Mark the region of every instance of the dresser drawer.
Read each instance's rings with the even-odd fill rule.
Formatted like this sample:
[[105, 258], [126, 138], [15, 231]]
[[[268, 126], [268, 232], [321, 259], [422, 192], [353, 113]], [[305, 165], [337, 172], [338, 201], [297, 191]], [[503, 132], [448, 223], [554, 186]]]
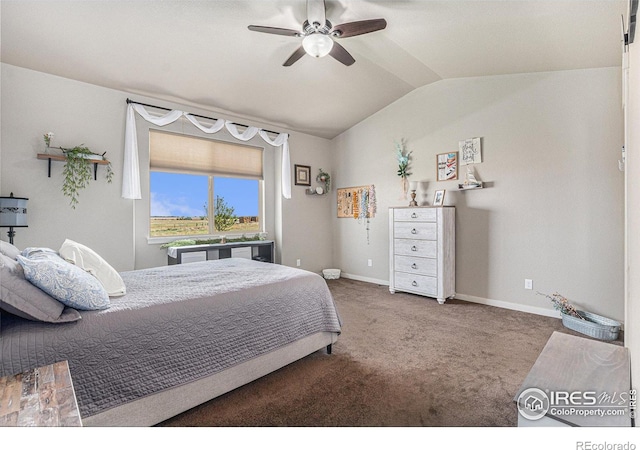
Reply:
[[419, 221], [436, 222], [436, 209], [432, 208], [419, 208], [415, 209], [409, 208], [404, 209], [394, 209], [394, 219], [397, 221]]
[[432, 258], [426, 258], [406, 256], [394, 256], [394, 270], [398, 272], [403, 272], [412, 274], [433, 276], [437, 276], [437, 260]]
[[413, 223], [409, 222], [396, 222], [394, 225], [394, 238], [420, 239], [436, 240], [437, 236], [436, 231], [436, 222], [417, 222]]
[[435, 258], [437, 254], [436, 241], [409, 239], [394, 239], [394, 251], [395, 255], [415, 256], [424, 257]]
[[395, 275], [395, 289], [408, 291], [430, 296], [437, 296], [437, 278], [433, 277], [396, 272]]

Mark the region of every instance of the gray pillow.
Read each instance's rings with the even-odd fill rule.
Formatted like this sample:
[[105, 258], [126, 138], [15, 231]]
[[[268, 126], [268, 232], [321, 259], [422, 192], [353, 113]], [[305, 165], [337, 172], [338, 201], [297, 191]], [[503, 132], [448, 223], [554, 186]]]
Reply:
[[24, 276], [23, 270], [19, 263], [4, 254], [0, 254], [0, 309], [25, 319], [53, 323], [60, 323], [77, 321], [81, 318], [80, 313], [72, 308], [68, 308], [28, 281]]
[[7, 256], [11, 259], [15, 260], [17, 255], [21, 254], [21, 252], [18, 248], [13, 245], [9, 243], [4, 241], [0, 241], [0, 254], [6, 255]]

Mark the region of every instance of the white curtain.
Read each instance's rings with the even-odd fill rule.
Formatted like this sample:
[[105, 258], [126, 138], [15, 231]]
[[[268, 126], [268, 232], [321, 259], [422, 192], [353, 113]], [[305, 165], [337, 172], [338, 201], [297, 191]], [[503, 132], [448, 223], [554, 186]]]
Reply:
[[216, 133], [225, 127], [234, 138], [243, 141], [248, 141], [258, 134], [270, 145], [278, 147], [282, 145], [282, 163], [281, 172], [283, 198], [291, 199], [291, 179], [288, 134], [284, 133], [279, 134], [274, 140], [270, 139], [266, 131], [252, 126], [248, 127], [243, 133], [239, 132], [236, 125], [232, 122], [219, 119], [210, 127], [204, 126], [193, 115], [177, 110], [173, 110], [160, 117], [151, 116], [142, 105], [128, 103], [125, 131], [125, 141], [122, 190], [122, 197], [126, 199], [141, 199], [139, 162], [135, 116], [134, 112], [136, 112], [147, 121], [158, 126], [164, 126], [174, 122], [184, 115], [192, 124], [205, 133], [210, 134]]
[[225, 119], [218, 119], [213, 126], [209, 127], [203, 126], [193, 115], [185, 113], [184, 116], [195, 126], [205, 133], [210, 134], [216, 133], [224, 127], [225, 123]]
[[242, 133], [239, 132], [236, 125], [230, 122], [226, 122], [226, 128], [230, 133], [234, 137], [239, 140], [243, 141], [247, 141], [251, 139], [258, 133], [259, 129], [256, 127], [249, 127]]
[[[259, 130], [258, 132], [261, 137], [269, 144], [276, 147], [282, 146], [282, 161], [281, 165], [282, 179], [282, 192], [284, 197], [288, 199], [291, 198], [291, 188], [290, 165], [290, 160], [288, 138], [288, 134], [282, 133], [277, 136], [275, 140], [271, 140], [268, 135], [264, 130]], [[284, 176], [286, 172], [287, 176]]]

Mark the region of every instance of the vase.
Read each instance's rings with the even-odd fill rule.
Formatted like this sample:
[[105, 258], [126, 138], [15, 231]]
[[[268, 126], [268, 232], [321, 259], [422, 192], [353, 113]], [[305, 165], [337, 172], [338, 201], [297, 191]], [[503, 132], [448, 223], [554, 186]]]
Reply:
[[405, 200], [408, 199], [408, 193], [409, 185], [407, 177], [401, 177], [402, 197], [401, 199]]

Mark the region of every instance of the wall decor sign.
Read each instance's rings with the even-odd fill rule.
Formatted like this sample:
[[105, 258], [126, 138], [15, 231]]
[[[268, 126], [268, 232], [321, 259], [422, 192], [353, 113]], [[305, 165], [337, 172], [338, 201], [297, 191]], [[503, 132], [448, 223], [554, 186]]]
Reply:
[[437, 181], [442, 181], [453, 180], [457, 179], [458, 175], [458, 152], [451, 152], [447, 153], [437, 154]]
[[469, 139], [459, 141], [460, 164], [462, 165], [482, 163], [481, 152], [481, 138], [471, 138]]
[[337, 218], [353, 218], [357, 219], [364, 218], [374, 218], [376, 211], [375, 189], [374, 185], [361, 186], [337, 189]]
[[311, 175], [310, 177], [311, 168], [310, 166], [300, 165], [294, 165], [295, 179], [295, 185], [307, 186], [311, 186]]

